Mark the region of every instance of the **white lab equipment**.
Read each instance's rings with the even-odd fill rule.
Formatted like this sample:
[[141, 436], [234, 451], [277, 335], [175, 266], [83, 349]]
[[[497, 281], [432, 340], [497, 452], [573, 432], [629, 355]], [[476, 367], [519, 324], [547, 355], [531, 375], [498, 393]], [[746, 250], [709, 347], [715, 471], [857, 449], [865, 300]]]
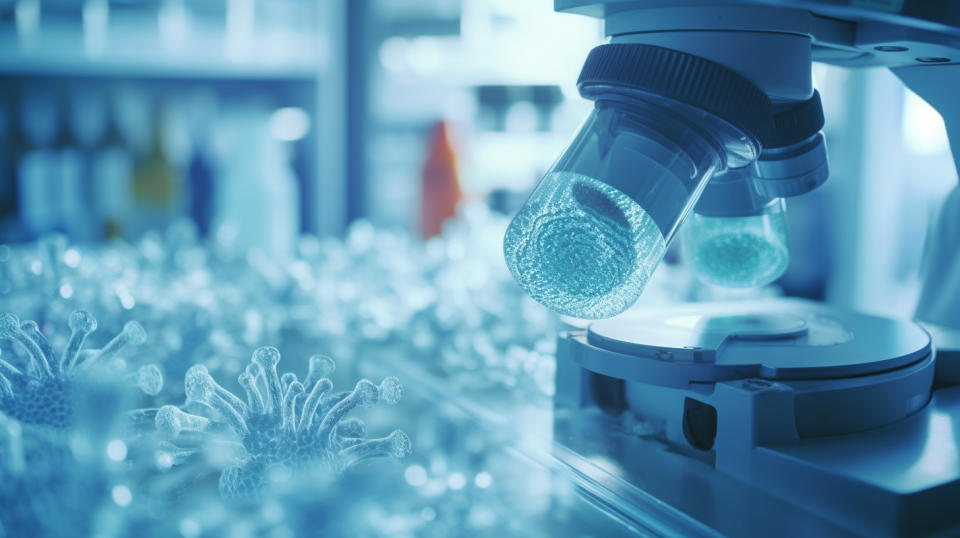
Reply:
[[[783, 199], [813, 191], [827, 179], [823, 110], [810, 78], [812, 61], [852, 67], [885, 65], [944, 116], [956, 159], [960, 157], [960, 9], [946, 2], [828, 0], [764, 1], [555, 0], [555, 10], [603, 18], [610, 42], [591, 51], [577, 84], [583, 96], [596, 102], [594, 112], [519, 213], [503, 241], [508, 265], [530, 296], [564, 313], [601, 320], [559, 335], [555, 432], [560, 458], [590, 476], [598, 494], [633, 524], [655, 533], [772, 535], [952, 535], [960, 532], [960, 517], [953, 506], [960, 493], [960, 355], [953, 329], [960, 325], [960, 195], [955, 189], [943, 207], [929, 242], [917, 320], [932, 324], [929, 332], [917, 323], [871, 316], [808, 301], [780, 299], [733, 303], [706, 303], [624, 312], [640, 294], [631, 281], [639, 266], [648, 277], [681, 225], [692, 266], [704, 280], [729, 286], [767, 283], [781, 274], [788, 260], [783, 225]], [[583, 411], [598, 408], [607, 416], [629, 415], [644, 424], [642, 439], [610, 435], [608, 421]], [[630, 206], [660, 229], [661, 244], [631, 233]], [[604, 240], [616, 243], [625, 262], [612, 266]]]
[[289, 162], [283, 144], [269, 131], [269, 111], [253, 104], [240, 111], [230, 131], [233, 136], [230, 150], [223, 158], [224, 173], [216, 190], [214, 228], [234, 237], [240, 249], [256, 248], [275, 259], [285, 260], [292, 257], [300, 225], [299, 189], [296, 176]]

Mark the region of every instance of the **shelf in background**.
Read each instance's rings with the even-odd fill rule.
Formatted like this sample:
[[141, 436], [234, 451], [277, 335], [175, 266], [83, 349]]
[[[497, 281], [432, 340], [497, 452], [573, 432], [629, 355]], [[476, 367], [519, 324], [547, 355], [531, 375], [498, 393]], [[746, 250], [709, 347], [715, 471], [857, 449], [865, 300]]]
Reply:
[[111, 77], [279, 80], [312, 80], [322, 75], [328, 65], [328, 45], [322, 33], [294, 35], [278, 32], [264, 32], [231, 48], [231, 44], [219, 33], [196, 33], [178, 43], [165, 45], [155, 32], [139, 32], [131, 28], [119, 35], [111, 35], [109, 41], [96, 47], [100, 52], [92, 52], [79, 33], [49, 32], [26, 43], [11, 34], [0, 34], [0, 75]]

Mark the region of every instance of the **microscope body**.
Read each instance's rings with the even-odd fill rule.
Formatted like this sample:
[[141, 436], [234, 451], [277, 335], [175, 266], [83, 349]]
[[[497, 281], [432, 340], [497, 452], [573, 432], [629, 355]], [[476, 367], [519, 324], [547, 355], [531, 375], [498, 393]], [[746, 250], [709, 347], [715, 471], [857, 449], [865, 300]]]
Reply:
[[[939, 112], [944, 119], [955, 163], [960, 164], [960, 67], [960, 5], [946, 0], [748, 0], [726, 1], [690, 0], [667, 1], [657, 0], [555, 0], [555, 10], [602, 18], [611, 43], [648, 44], [681, 51], [727, 66], [750, 80], [768, 96], [775, 108], [808, 99], [813, 92], [811, 62], [819, 62], [848, 67], [886, 67]], [[960, 199], [956, 189], [945, 203], [928, 243], [922, 278], [923, 287], [915, 318], [949, 328], [960, 329], [960, 256], [953, 255], [960, 247]]]
[[[940, 327], [925, 329], [916, 323], [875, 317], [808, 301], [782, 299], [638, 309], [559, 335], [554, 439], [590, 461], [613, 461], [610, 472], [723, 534], [766, 535], [789, 533], [900, 535], [952, 534], [960, 531], [960, 518], [950, 506], [960, 493], [960, 339], [949, 329], [960, 329], [960, 191], [953, 189], [928, 240], [921, 295], [914, 318]], [[693, 201], [679, 214], [718, 212], [745, 189], [728, 188], [736, 174], [767, 197], [741, 207], [734, 217], [816, 188], [826, 179], [826, 153], [819, 125], [790, 112], [820, 104], [813, 87], [811, 64], [816, 61], [850, 67], [885, 66], [943, 115], [956, 164], [960, 162], [960, 9], [947, 1], [895, 0], [727, 1], [555, 0], [555, 10], [602, 18], [611, 44], [665, 49], [707, 60], [741, 75], [766, 95], [771, 113], [784, 125], [808, 123], [808, 131], [778, 146], [762, 136], [752, 162], [728, 158], [725, 173], [692, 190]], [[569, 418], [586, 409], [601, 410], [606, 417], [630, 415], [642, 434], [595, 439], [612, 429]], [[693, 65], [684, 56], [667, 74]], [[628, 80], [615, 73], [600, 83]], [[690, 94], [677, 91], [679, 100], [690, 100]]]

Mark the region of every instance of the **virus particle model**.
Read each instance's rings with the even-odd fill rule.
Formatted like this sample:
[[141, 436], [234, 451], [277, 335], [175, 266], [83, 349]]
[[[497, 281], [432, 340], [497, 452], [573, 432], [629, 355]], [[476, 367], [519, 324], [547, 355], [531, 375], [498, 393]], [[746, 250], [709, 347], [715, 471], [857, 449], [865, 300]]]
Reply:
[[[369, 407], [379, 401], [393, 405], [402, 397], [402, 387], [396, 377], [387, 377], [378, 386], [367, 380], [360, 380], [352, 391], [332, 393], [333, 384], [328, 377], [335, 367], [330, 358], [317, 355], [310, 357], [307, 376], [302, 383], [293, 372], [278, 376], [279, 351], [272, 347], [261, 347], [254, 351], [251, 362], [237, 380], [247, 393], [245, 402], [219, 385], [202, 365], [193, 366], [185, 375], [186, 409], [201, 409], [200, 414], [191, 414], [171, 405], [161, 407], [154, 418], [158, 431], [180, 448], [178, 441], [221, 438], [225, 432], [243, 447], [220, 475], [219, 486], [221, 496], [230, 501], [255, 501], [267, 485], [272, 469], [283, 468], [294, 471], [318, 468], [340, 473], [362, 460], [382, 456], [405, 457], [411, 451], [411, 441], [404, 432], [397, 430], [383, 438], [365, 439], [366, 427], [362, 421], [344, 416], [355, 407]], [[180, 455], [191, 452], [183, 446]]]
[[[104, 499], [107, 483], [98, 459], [92, 458], [83, 450], [76, 452], [75, 447], [100, 442], [98, 426], [110, 419], [111, 404], [121, 400], [111, 394], [101, 402], [101, 388], [113, 389], [112, 380], [131, 382], [148, 394], [157, 394], [162, 387], [162, 376], [157, 366], [149, 365], [129, 374], [114, 371], [126, 349], [145, 341], [145, 332], [137, 322], [130, 322], [101, 349], [83, 349], [88, 336], [96, 329], [97, 321], [88, 312], [76, 311], [69, 316], [70, 335], [61, 354], [55, 355], [51, 344], [34, 321], [21, 321], [13, 314], [0, 314], [0, 339], [13, 342], [15, 352], [0, 359], [0, 484], [6, 484], [0, 490], [0, 529], [12, 536], [58, 536], [66, 534], [89, 535], [90, 515]], [[89, 416], [94, 410], [99, 414], [96, 418]], [[56, 518], [49, 518], [50, 513], [58, 514]]]
[[[86, 311], [73, 311], [69, 318], [70, 336], [63, 354], [56, 358], [49, 342], [34, 321], [21, 322], [15, 315], [8, 313], [0, 315], [0, 338], [14, 342], [26, 352], [18, 367], [0, 357], [0, 410], [10, 418], [28, 425], [47, 426], [59, 430], [70, 428], [73, 420], [72, 408], [75, 377], [97, 364], [104, 364], [116, 358], [126, 347], [143, 343], [147, 336], [138, 322], [128, 322], [120, 333], [99, 350], [82, 350], [85, 340], [97, 327], [96, 319]], [[126, 377], [147, 394], [156, 395], [162, 387], [162, 374], [155, 365], [146, 365]]]

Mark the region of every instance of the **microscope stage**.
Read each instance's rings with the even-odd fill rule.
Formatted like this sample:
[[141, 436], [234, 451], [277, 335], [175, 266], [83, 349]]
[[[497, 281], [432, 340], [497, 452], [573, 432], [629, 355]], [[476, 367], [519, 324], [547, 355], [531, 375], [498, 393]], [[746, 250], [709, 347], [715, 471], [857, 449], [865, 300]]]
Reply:
[[[959, 528], [960, 516], [945, 508], [960, 495], [960, 423], [960, 386], [932, 391], [936, 364], [928, 332], [913, 323], [845, 311], [810, 301], [779, 299], [738, 303], [704, 303], [634, 311], [561, 336], [558, 349], [557, 408], [597, 409], [647, 425], [645, 435], [666, 443], [671, 452], [704, 464], [685, 471], [703, 477], [714, 502], [729, 494], [731, 480], [770, 497], [782, 500], [796, 512], [825, 520], [858, 534], [921, 534]], [[702, 501], [676, 498], [677, 507], [725, 533], [754, 534], [739, 527], [726, 527], [728, 519], [699, 514]], [[654, 460], [632, 461], [633, 449], [613, 449], [624, 468], [658, 465]], [[557, 424], [569, 447], [577, 451], [576, 430]], [[764, 524], [765, 533], [776, 528], [776, 524]]]
[[[897, 368], [915, 362], [930, 353], [930, 337], [918, 326], [911, 323], [838, 310], [816, 302], [785, 299], [727, 303], [695, 303], [666, 308], [636, 310], [617, 317], [592, 323], [587, 331], [587, 342], [599, 349], [670, 363], [681, 383], [757, 377], [767, 379], [819, 379], [869, 374]], [[624, 379], [650, 380], [642, 371], [644, 363], [637, 363], [637, 372], [614, 376]]]

